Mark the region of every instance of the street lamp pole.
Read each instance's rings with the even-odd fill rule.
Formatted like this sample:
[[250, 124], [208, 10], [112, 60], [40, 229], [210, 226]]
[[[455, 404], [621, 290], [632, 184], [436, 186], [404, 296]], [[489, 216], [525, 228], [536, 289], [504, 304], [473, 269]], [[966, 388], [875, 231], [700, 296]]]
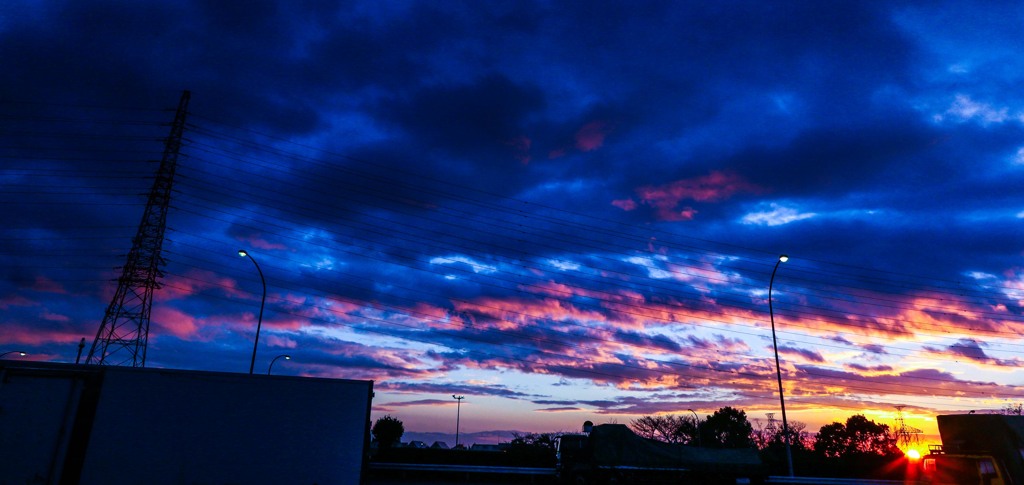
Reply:
[[271, 375], [271, 371], [274, 364], [278, 359], [283, 358], [286, 360], [290, 360], [291, 359], [290, 355], [284, 354], [277, 356], [273, 359], [268, 367], [267, 375]]
[[15, 353], [22, 357], [27, 355], [27, 352], [18, 350], [14, 350], [12, 351], [8, 351], [1, 353], [0, 354], [0, 358], [2, 358], [7, 355], [10, 354]]
[[254, 264], [260, 276], [263, 289], [263, 292], [258, 320], [258, 324], [255, 338], [249, 374], [252, 375], [253, 373], [262, 321], [262, 317], [266, 298], [266, 282], [260, 267], [254, 258], [248, 253], [243, 248], [238, 251], [239, 256], [244, 257], [248, 257]]
[[698, 443], [698, 447], [702, 447], [701, 437], [701, 433], [699, 427], [700, 420], [696, 412], [692, 409], [688, 409], [689, 412], [693, 413], [695, 420], [695, 427], [697, 438]]
[[768, 295], [774, 354], [776, 366], [779, 393], [783, 424], [783, 435], [789, 476], [793, 478], [794, 474], [790, 440], [790, 434], [785, 407], [782, 379], [775, 327], [772, 300], [772, 292], [775, 275], [781, 263], [788, 261], [789, 257], [784, 254], [779, 256], [778, 260], [775, 265], [771, 276]]
[[453, 394], [452, 397], [457, 400], [457, 417], [456, 438], [456, 442], [455, 446], [458, 447], [459, 445], [459, 437], [460, 415], [461, 402], [466, 396], [457, 396]]
[[78, 346], [78, 349], [75, 363], [76, 365], [80, 363], [80, 358], [83, 350], [85, 346], [85, 339], [86, 338], [82, 337]]

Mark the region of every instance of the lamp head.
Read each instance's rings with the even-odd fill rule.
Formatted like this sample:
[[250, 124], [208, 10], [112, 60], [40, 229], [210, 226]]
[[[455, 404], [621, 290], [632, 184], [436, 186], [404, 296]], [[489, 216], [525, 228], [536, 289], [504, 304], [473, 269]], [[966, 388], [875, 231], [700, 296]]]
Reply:
[[238, 254], [240, 257], [244, 257], [248, 256], [247, 250], [241, 249], [239, 251], [238, 249]]
[[291, 359], [290, 355], [285, 355], [282, 357], [286, 360], [290, 360]]
[[779, 256], [779, 261], [782, 262], [786, 262], [789, 260], [789, 256], [784, 254], [783, 254]]

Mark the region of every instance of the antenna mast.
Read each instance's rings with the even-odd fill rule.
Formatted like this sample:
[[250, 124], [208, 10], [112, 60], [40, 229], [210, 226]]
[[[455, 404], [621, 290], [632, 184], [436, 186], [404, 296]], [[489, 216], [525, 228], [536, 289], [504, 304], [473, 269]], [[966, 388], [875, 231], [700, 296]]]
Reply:
[[121, 275], [118, 279], [118, 288], [106, 311], [86, 360], [87, 364], [132, 366], [137, 368], [145, 366], [153, 291], [161, 286], [157, 279], [164, 276], [160, 268], [165, 262], [161, 255], [173, 180], [183, 135], [190, 93], [187, 89], [182, 94], [153, 185], [149, 193], [147, 204]]

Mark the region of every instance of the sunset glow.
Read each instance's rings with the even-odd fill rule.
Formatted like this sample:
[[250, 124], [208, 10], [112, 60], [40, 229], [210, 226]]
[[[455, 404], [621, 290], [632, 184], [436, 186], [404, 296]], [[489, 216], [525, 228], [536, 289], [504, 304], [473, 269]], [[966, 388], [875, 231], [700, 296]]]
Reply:
[[[857, 413], [894, 429], [901, 418], [921, 444], [905, 451], [915, 461], [938, 437], [936, 414], [999, 412], [1024, 400], [1024, 100], [1016, 88], [1023, 77], [1018, 4], [993, 7], [982, 16], [969, 2], [898, 6], [883, 2], [790, 3], [642, 2], [353, 2], [340, 6], [317, 2], [13, 2], [0, 22], [1, 99], [0, 352], [25, 349], [28, 359], [74, 363], [82, 337], [89, 348], [122, 277], [180, 94], [192, 93], [162, 239], [160, 275], [152, 303], [146, 367], [248, 372], [258, 323], [256, 370], [266, 374], [274, 356], [290, 355], [272, 374], [374, 380], [373, 419], [388, 414], [401, 419], [413, 440], [425, 432], [454, 444], [457, 394], [462, 432], [470, 442], [507, 441], [513, 432], [574, 431], [585, 421], [624, 423], [649, 414], [709, 415], [725, 405], [740, 408], [760, 427], [781, 418], [769, 305], [773, 312], [786, 414], [808, 432]], [[258, 261], [266, 281], [265, 311], [260, 274], [238, 249]], [[775, 272], [769, 303], [769, 280], [781, 253], [791, 258]]]

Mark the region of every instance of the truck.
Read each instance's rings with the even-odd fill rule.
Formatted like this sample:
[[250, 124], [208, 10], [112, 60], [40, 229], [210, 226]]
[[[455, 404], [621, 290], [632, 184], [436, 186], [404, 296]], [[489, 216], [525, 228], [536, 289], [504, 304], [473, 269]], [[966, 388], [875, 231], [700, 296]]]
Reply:
[[0, 360], [0, 485], [20, 483], [132, 485], [221, 484], [309, 484], [360, 485], [368, 441], [373, 381], [181, 370]]
[[556, 472], [562, 482], [577, 485], [604, 484], [706, 483], [763, 483], [768, 472], [755, 448], [725, 449], [673, 444], [640, 437], [623, 424], [603, 424], [595, 426], [584, 426], [584, 433], [562, 435], [558, 443]]
[[929, 453], [921, 458], [920, 481], [930, 485], [1015, 485], [1024, 484], [1024, 416], [995, 414], [937, 415], [937, 422], [942, 444], [930, 446]]

